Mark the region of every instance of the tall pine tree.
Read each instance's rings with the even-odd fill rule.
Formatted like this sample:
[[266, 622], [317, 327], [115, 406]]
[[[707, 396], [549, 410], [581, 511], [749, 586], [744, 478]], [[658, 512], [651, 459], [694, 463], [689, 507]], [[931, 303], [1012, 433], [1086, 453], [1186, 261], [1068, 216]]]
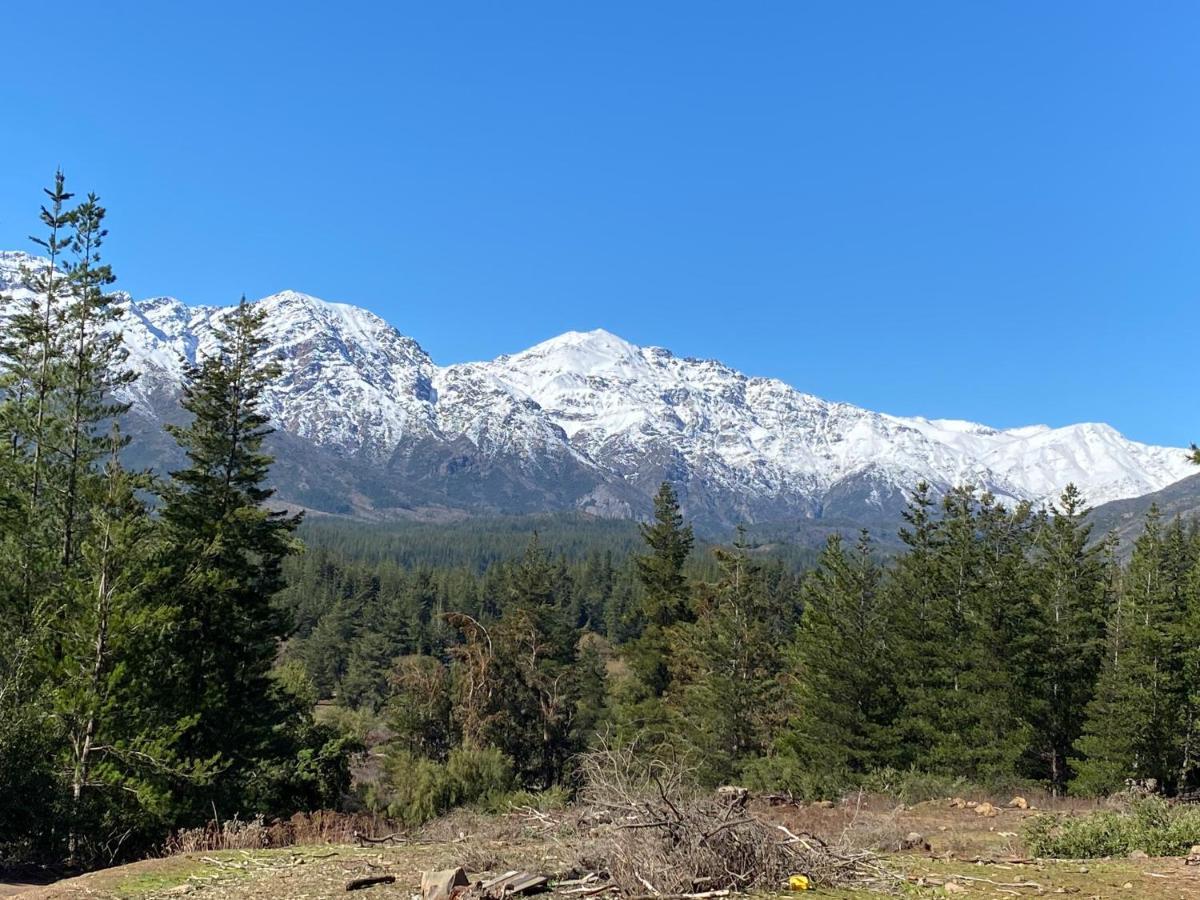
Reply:
[[1124, 578], [1118, 606], [1109, 615], [1104, 659], [1094, 695], [1086, 710], [1083, 733], [1074, 746], [1079, 756], [1071, 762], [1077, 774], [1072, 789], [1085, 794], [1106, 793], [1120, 788], [1126, 779], [1155, 779], [1162, 787], [1172, 786], [1180, 768], [1173, 739], [1182, 699], [1180, 672], [1182, 661], [1174, 644], [1183, 617], [1181, 585], [1173, 584], [1167, 542], [1158, 508], [1153, 506], [1147, 515], [1144, 531], [1135, 543], [1134, 552]]
[[839, 533], [830, 536], [815, 569], [805, 578], [803, 590], [803, 615], [790, 651], [795, 688], [790, 702], [795, 712], [781, 741], [781, 751], [794, 756], [798, 765], [830, 773], [863, 773], [897, 761], [891, 752], [890, 735], [899, 703], [895, 670], [895, 635], [890, 604], [883, 590], [883, 570], [875, 557], [869, 535], [864, 529], [855, 547], [848, 551]]
[[1034, 712], [1038, 769], [1032, 774], [1049, 782], [1055, 793], [1064, 791], [1071, 776], [1067, 761], [1082, 733], [1084, 711], [1092, 697], [1103, 654], [1106, 574], [1102, 545], [1092, 543], [1087, 506], [1075, 485], [1069, 485], [1038, 529], [1031, 579], [1032, 593], [1039, 614], [1036, 649], [1029, 666], [1036, 681]]
[[272, 459], [262, 446], [271, 431], [263, 406], [264, 393], [280, 369], [266, 358], [267, 341], [262, 332], [265, 311], [242, 300], [217, 332], [218, 346], [187, 369], [182, 404], [192, 421], [167, 427], [187, 456], [187, 466], [171, 474], [160, 515], [165, 529], [165, 578], [177, 619], [169, 658], [158, 660], [164, 674], [162, 704], [180, 704], [196, 721], [181, 743], [187, 758], [212, 762], [221, 772], [212, 791], [193, 798], [201, 810], [215, 802], [230, 813], [245, 808], [261, 763], [275, 754], [275, 736], [289, 713], [269, 675], [279, 641], [287, 634], [287, 622], [271, 600], [283, 585], [282, 560], [297, 548], [293, 535], [301, 517], [266, 507], [274, 491], [265, 485]]
[[622, 685], [618, 701], [618, 730], [626, 737], [636, 735], [642, 740], [653, 744], [663, 740], [667, 717], [660, 701], [670, 687], [671, 671], [669, 659], [672, 627], [694, 619], [684, 566], [694, 544], [693, 528], [685, 524], [676, 492], [669, 483], [663, 482], [654, 499], [654, 519], [640, 526], [640, 532], [649, 552], [635, 557], [636, 571], [642, 590], [632, 616], [634, 637], [626, 644], [624, 656], [633, 676]]
[[713, 549], [720, 571], [718, 581], [697, 588], [695, 621], [677, 623], [669, 629], [671, 690], [665, 699], [672, 723], [670, 742], [688, 752], [698, 765], [702, 778], [714, 784], [740, 777], [746, 765], [766, 752], [780, 725], [783, 643], [780, 638], [792, 620], [792, 603], [773, 585], [763, 564], [751, 557], [743, 529], [739, 529], [732, 547]]

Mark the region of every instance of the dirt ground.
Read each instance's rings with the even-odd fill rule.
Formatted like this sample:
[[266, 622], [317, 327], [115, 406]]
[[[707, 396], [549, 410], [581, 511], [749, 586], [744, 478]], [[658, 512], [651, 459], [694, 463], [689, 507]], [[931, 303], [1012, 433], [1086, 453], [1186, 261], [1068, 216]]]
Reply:
[[[587, 835], [558, 828], [533, 814], [516, 814], [492, 818], [463, 814], [430, 826], [417, 842], [393, 846], [309, 846], [267, 850], [194, 853], [145, 861], [43, 886], [29, 886], [12, 895], [23, 900], [61, 900], [84, 897], [105, 900], [153, 900], [189, 895], [201, 900], [232, 898], [273, 898], [303, 900], [328, 897], [409, 898], [418, 893], [421, 871], [463, 865], [473, 877], [511, 869], [529, 869], [561, 879], [581, 876], [587, 868]], [[833, 842], [846, 835], [858, 845], [878, 848], [890, 866], [908, 878], [899, 895], [913, 898], [954, 896], [1004, 898], [1062, 894], [1084, 898], [1200, 898], [1200, 867], [1187, 867], [1182, 859], [1028, 860], [1020, 841], [1021, 823], [1041, 810], [1000, 809], [994, 817], [979, 816], [973, 808], [952, 808], [945, 799], [902, 808], [884, 799], [851, 797], [832, 807], [754, 804], [754, 812], [769, 816], [794, 831], [806, 831]], [[346, 895], [345, 884], [349, 879], [373, 875], [394, 875], [397, 882]], [[861, 891], [816, 889], [803, 896], [860, 900], [873, 895]], [[1083, 813], [1095, 808], [1095, 804], [1041, 800], [1055, 812]], [[900, 844], [910, 832], [917, 832], [930, 847], [900, 850]]]

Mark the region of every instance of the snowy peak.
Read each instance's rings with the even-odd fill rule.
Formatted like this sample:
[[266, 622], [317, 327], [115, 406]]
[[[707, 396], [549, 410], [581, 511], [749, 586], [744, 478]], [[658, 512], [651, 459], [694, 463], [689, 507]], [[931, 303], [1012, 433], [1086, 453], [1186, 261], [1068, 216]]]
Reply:
[[516, 366], [529, 369], [584, 376], [602, 374], [616, 370], [639, 369], [644, 367], [643, 349], [603, 329], [596, 329], [588, 332], [569, 331], [516, 354], [499, 358]]
[[[495, 360], [438, 367], [417, 342], [365, 309], [287, 289], [254, 302], [267, 309], [266, 335], [284, 373], [267, 395], [267, 409], [278, 428], [305, 446], [345, 461], [331, 470], [339, 486], [322, 494], [353, 495], [355, 508], [443, 506], [463, 510], [525, 511], [576, 507], [615, 515], [642, 515], [663, 478], [678, 485], [689, 514], [713, 524], [861, 515], [895, 505], [920, 480], [943, 490], [963, 483], [991, 491], [1004, 501], [1051, 502], [1069, 482], [1078, 485], [1092, 504], [1145, 495], [1193, 474], [1186, 451], [1132, 442], [1104, 423], [998, 429], [969, 421], [892, 416], [814, 397], [773, 378], [749, 377], [717, 361], [679, 357], [662, 348], [639, 346], [605, 330], [571, 331]], [[212, 351], [230, 306], [191, 306], [168, 296], [135, 301], [121, 296], [125, 314], [119, 323], [133, 366], [144, 373], [127, 396], [143, 416], [152, 420], [173, 403], [186, 366]], [[0, 293], [21, 297], [21, 271], [45, 262], [22, 252], [0, 252]]]
[[[268, 310], [264, 329], [270, 348], [282, 364], [283, 374], [268, 396], [268, 410], [278, 425], [291, 434], [352, 454], [363, 453], [382, 460], [403, 440], [426, 438], [434, 428], [432, 380], [435, 366], [420, 345], [369, 311], [346, 304], [329, 302], [289, 289], [256, 301]], [[228, 309], [203, 309], [188, 325], [196, 337], [195, 352], [202, 356], [215, 348], [215, 331]]]

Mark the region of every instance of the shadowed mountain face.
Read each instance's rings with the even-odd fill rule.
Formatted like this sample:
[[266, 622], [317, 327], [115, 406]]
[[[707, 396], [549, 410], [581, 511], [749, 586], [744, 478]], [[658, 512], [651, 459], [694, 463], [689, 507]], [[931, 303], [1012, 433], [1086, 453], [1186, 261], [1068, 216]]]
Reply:
[[[718, 362], [677, 357], [666, 349], [635, 346], [605, 331], [569, 332], [520, 353], [482, 362], [440, 367], [412, 340], [367, 310], [287, 291], [256, 301], [268, 308], [267, 334], [284, 374], [267, 396], [267, 409], [279, 431], [271, 444], [279, 460], [273, 477], [282, 499], [316, 510], [365, 518], [456, 518], [464, 515], [574, 510], [607, 517], [642, 517], [660, 481], [676, 484], [687, 514], [705, 530], [723, 532], [736, 523], [789, 523], [823, 534], [832, 523], [894, 523], [907, 491], [924, 479], [939, 491], [968, 482], [1005, 500], [1047, 501], [1074, 481], [1094, 504], [1137, 497], [1166, 488], [1192, 473], [1183, 450], [1137, 444], [1102, 424], [998, 430], [967, 422], [896, 417], [818, 398], [773, 379], [749, 377]], [[167, 468], [175, 462], [174, 450], [158, 426], [179, 416], [176, 402], [184, 365], [211, 350], [226, 307], [189, 307], [172, 297], [136, 301], [122, 295], [126, 313], [120, 324], [133, 367], [144, 373], [127, 394], [137, 462]], [[23, 254], [0, 252], [0, 291], [22, 302], [20, 268], [39, 264]]]
[[1128, 550], [1144, 528], [1145, 518], [1152, 505], [1157, 507], [1165, 523], [1178, 517], [1187, 522], [1200, 518], [1200, 467], [1194, 467], [1195, 474], [1174, 483], [1160, 490], [1138, 497], [1119, 500], [1097, 506], [1091, 516], [1094, 537], [1098, 539], [1109, 533], [1115, 532], [1122, 547]]

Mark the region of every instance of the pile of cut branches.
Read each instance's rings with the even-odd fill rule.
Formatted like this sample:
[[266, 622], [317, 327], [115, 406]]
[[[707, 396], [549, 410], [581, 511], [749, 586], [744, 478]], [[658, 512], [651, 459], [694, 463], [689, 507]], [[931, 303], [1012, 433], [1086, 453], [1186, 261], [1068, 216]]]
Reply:
[[792, 832], [756, 817], [745, 808], [744, 796], [707, 792], [697, 787], [690, 770], [682, 764], [640, 757], [632, 747], [603, 747], [582, 759], [583, 799], [603, 824], [595, 830], [594, 856], [604, 863], [617, 890], [630, 897], [717, 896], [727, 893], [779, 889], [787, 885], [790, 875], [805, 875], [813, 886], [855, 886], [889, 890], [897, 887], [904, 879], [888, 870], [873, 853], [832, 847], [814, 836]]

